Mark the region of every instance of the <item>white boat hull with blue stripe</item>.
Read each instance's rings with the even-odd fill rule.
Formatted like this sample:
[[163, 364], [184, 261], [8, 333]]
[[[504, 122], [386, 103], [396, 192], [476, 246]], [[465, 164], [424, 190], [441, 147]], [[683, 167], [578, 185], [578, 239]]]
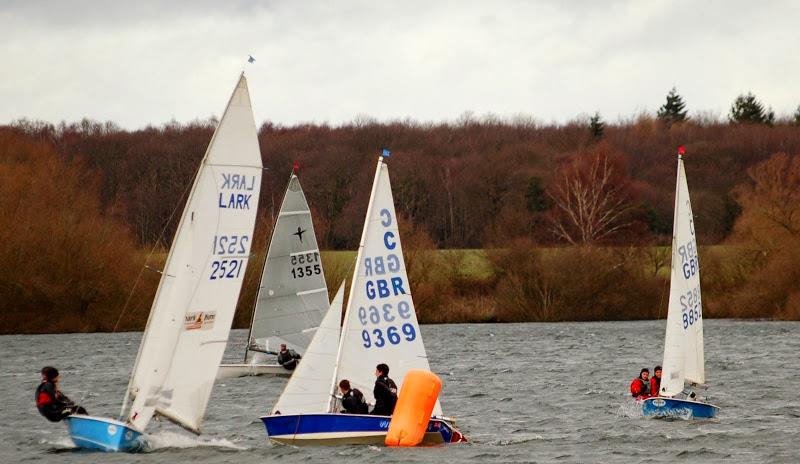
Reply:
[[[364, 444], [383, 445], [392, 418], [388, 416], [356, 415], [350, 414], [298, 414], [294, 415], [275, 415], [261, 417], [270, 439], [280, 443], [295, 445], [343, 445]], [[461, 441], [460, 434], [446, 418], [431, 418], [422, 445], [435, 445]]]
[[646, 417], [667, 418], [697, 419], [714, 418], [719, 410], [719, 407], [706, 403], [683, 399], [656, 397], [643, 400], [643, 413]]

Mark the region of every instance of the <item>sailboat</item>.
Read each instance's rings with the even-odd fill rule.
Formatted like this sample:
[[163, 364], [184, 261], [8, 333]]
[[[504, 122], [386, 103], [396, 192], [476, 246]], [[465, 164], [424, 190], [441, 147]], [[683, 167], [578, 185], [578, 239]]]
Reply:
[[[269, 439], [295, 445], [363, 444], [383, 444], [391, 420], [390, 416], [341, 414], [336, 396], [339, 380], [348, 379], [352, 387], [360, 390], [368, 403], [373, 403], [374, 372], [376, 364], [385, 363], [390, 366], [390, 375], [400, 387], [405, 375], [411, 369], [430, 369], [415, 311], [403, 256], [387, 165], [384, 158], [389, 152], [385, 151], [378, 161], [360, 244], [347, 307], [338, 343], [334, 344], [342, 298], [340, 289], [302, 361], [269, 415], [262, 417]], [[443, 417], [441, 406], [437, 400], [422, 443], [450, 443], [464, 440], [463, 436], [456, 430], [451, 419]]]
[[[262, 274], [244, 356], [244, 362], [239, 364], [222, 364], [218, 373], [218, 378], [228, 378], [262, 374], [288, 375], [290, 371], [275, 362], [275, 355], [280, 344], [286, 344], [288, 348], [303, 354], [329, 306], [328, 293], [310, 210], [294, 167], [289, 181], [273, 231]], [[267, 362], [267, 355], [271, 355], [272, 362]]]
[[111, 451], [135, 451], [144, 445], [143, 434], [153, 416], [163, 417], [194, 433], [199, 433], [219, 364], [225, 348], [249, 257], [261, 183], [262, 163], [246, 78], [242, 73], [207, 149], [191, 189], [159, 283], [122, 407], [119, 420], [101, 417], [74, 415], [66, 419], [71, 439], [78, 447]]
[[696, 394], [689, 390], [698, 386], [706, 387], [705, 380], [703, 333], [703, 318], [701, 298], [698, 253], [693, 217], [683, 161], [684, 147], [679, 148], [674, 214], [670, 291], [665, 340], [663, 366], [659, 395], [642, 401], [644, 416], [698, 418], [713, 418], [719, 410], [717, 406], [696, 400]]

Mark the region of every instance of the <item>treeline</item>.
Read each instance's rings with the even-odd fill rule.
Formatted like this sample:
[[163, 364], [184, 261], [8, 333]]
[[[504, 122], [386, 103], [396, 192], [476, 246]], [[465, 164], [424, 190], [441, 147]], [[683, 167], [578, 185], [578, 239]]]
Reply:
[[[253, 251], [262, 254], [293, 163], [299, 163], [301, 180], [313, 212], [320, 246], [328, 250], [355, 250], [359, 238], [377, 156], [383, 147], [391, 150], [390, 166], [396, 206], [408, 230], [403, 236], [408, 262], [421, 320], [435, 322], [471, 320], [580, 320], [650, 318], [665, 314], [677, 147], [686, 146], [686, 168], [700, 244], [728, 246], [703, 249], [703, 275], [706, 315], [798, 318], [800, 301], [789, 278], [799, 274], [797, 234], [800, 212], [781, 215], [771, 210], [798, 203], [798, 178], [780, 174], [796, 168], [800, 145], [800, 127], [789, 121], [742, 123], [665, 118], [658, 115], [612, 125], [599, 119], [544, 126], [531, 120], [464, 117], [456, 123], [422, 124], [411, 121], [384, 123], [363, 119], [339, 126], [264, 124], [258, 131], [265, 169], [257, 234], [264, 238]], [[213, 132], [214, 120], [133, 130], [85, 120], [73, 125], [23, 121], [0, 128], [0, 314], [3, 333], [66, 330], [123, 330], [143, 327], [158, 275], [143, 265], [158, 269], [158, 253], [145, 264], [150, 249], [167, 250], [185, 194]], [[430, 253], [428, 249], [486, 248], [487, 272], [471, 272], [460, 253]], [[245, 324], [255, 289], [252, 262], [236, 323]], [[137, 289], [129, 299], [129, 290], [138, 277]]]

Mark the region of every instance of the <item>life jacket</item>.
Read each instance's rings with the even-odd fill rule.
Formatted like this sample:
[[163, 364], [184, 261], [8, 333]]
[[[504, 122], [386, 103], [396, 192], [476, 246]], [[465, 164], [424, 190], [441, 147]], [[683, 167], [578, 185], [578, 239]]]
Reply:
[[650, 396], [657, 396], [659, 395], [661, 379], [654, 376], [650, 378]]
[[70, 411], [65, 412], [72, 403], [69, 399], [58, 391], [54, 383], [50, 382], [42, 382], [37, 388], [35, 394], [35, 403], [40, 414], [52, 422], [58, 422], [68, 415]]
[[374, 415], [384, 415], [389, 416], [393, 413], [397, 400], [397, 387], [393, 380], [386, 376], [381, 376], [376, 379], [374, 390], [375, 404], [372, 413]]
[[301, 357], [298, 353], [290, 349], [282, 351], [278, 354], [277, 359], [278, 363], [286, 369], [288, 370], [292, 370], [296, 367], [298, 359], [301, 359]]
[[649, 387], [646, 383], [641, 377], [638, 377], [631, 382], [630, 389], [631, 393], [634, 398], [647, 397], [649, 396]]
[[368, 414], [368, 406], [364, 398], [363, 393], [356, 389], [352, 389], [342, 397], [342, 405], [347, 413], [356, 414]]

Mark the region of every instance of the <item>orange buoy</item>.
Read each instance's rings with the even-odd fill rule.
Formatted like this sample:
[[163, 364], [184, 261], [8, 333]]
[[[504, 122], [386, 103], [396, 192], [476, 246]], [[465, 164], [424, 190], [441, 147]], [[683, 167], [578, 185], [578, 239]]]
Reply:
[[429, 371], [413, 369], [407, 372], [404, 378], [395, 408], [389, 426], [385, 441], [386, 446], [394, 446], [411, 447], [420, 444], [423, 439], [439, 394], [441, 390], [442, 383], [438, 376]]

